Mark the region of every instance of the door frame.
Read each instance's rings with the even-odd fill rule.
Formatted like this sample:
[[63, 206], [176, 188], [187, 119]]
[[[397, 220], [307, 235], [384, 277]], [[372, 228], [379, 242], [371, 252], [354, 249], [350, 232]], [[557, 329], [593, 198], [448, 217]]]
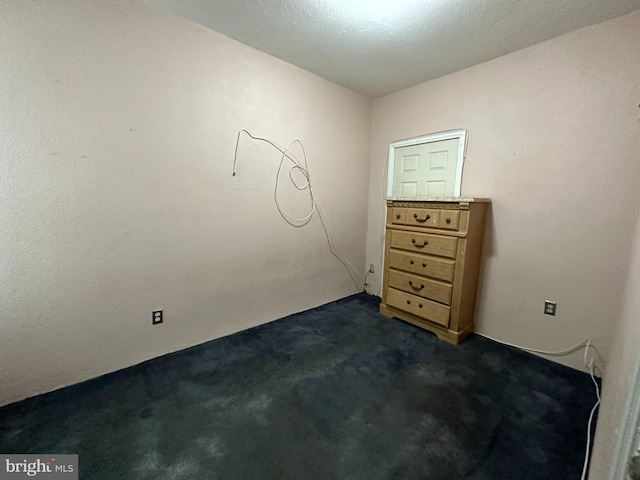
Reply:
[[619, 435], [614, 453], [610, 474], [612, 474], [611, 478], [617, 480], [623, 480], [628, 479], [627, 465], [630, 458], [640, 447], [640, 364], [634, 376], [634, 385], [629, 400], [629, 408], [624, 410], [626, 414], [622, 420], [623, 426]]
[[463, 166], [466, 155], [467, 131], [463, 129], [450, 130], [392, 142], [389, 146], [389, 155], [387, 165], [387, 194], [386, 198], [392, 198], [393, 194], [393, 179], [395, 164], [395, 152], [397, 148], [454, 139], [458, 139], [459, 146], [454, 187], [454, 197], [460, 197]]

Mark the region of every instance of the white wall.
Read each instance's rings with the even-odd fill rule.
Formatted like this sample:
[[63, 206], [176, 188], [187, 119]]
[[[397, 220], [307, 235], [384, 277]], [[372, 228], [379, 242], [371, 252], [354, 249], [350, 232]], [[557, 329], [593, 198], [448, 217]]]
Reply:
[[[243, 127], [282, 143], [296, 137], [305, 142], [315, 189], [330, 218], [338, 248], [361, 270], [365, 256], [371, 102], [367, 99], [214, 32], [145, 4], [123, 0], [88, 2], [81, 0], [4, 0], [0, 22], [0, 299], [0, 405], [85, 379], [349, 295], [357, 291], [342, 265], [330, 254], [317, 217], [304, 229], [293, 229], [279, 217], [271, 197], [279, 155], [269, 147], [247, 141], [241, 145], [237, 177], [230, 176], [237, 133]], [[164, 308], [165, 324], [151, 326], [151, 310]], [[288, 207], [300, 211], [300, 203]]]
[[[640, 11], [593, 26], [588, 27], [497, 59], [375, 100], [373, 108], [371, 178], [370, 182], [367, 262], [380, 263], [383, 242], [384, 180], [389, 142], [453, 128], [468, 129], [469, 141], [461, 194], [489, 198], [493, 201], [488, 223], [476, 318], [476, 331], [507, 341], [542, 349], [561, 349], [590, 337], [606, 358], [612, 333], [621, 311], [624, 285], [640, 198], [639, 180], [640, 124], [639, 94], [640, 56]], [[559, 302], [556, 317], [542, 314], [545, 298]], [[580, 369], [583, 362], [579, 353], [556, 360]], [[378, 289], [380, 276], [376, 275], [372, 282]]]

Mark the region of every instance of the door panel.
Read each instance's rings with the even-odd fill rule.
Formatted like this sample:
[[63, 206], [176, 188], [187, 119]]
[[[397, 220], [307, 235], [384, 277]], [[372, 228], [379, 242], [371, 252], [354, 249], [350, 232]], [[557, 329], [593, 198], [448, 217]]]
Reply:
[[401, 186], [400, 197], [415, 197], [418, 193], [418, 186], [419, 186], [417, 181], [411, 181], [407, 182], [402, 182]]
[[446, 181], [426, 181], [426, 193], [428, 197], [446, 197], [446, 190], [447, 188]]

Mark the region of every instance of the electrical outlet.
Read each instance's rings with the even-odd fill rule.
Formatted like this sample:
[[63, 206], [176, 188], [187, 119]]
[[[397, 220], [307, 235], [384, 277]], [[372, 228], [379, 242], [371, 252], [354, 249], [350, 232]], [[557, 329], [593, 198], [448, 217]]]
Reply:
[[549, 301], [545, 301], [544, 310], [544, 314], [555, 316], [556, 312], [556, 306], [557, 306], [556, 302]]
[[374, 264], [370, 264], [369, 267], [369, 273], [372, 273], [373, 274], [375, 269], [374, 268]]
[[163, 323], [163, 312], [162, 310], [152, 311], [152, 324], [155, 325]]

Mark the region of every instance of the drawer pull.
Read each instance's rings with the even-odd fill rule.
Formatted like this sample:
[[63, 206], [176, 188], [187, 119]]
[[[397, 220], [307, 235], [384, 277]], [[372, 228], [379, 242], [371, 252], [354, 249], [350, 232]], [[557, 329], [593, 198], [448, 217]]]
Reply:
[[427, 264], [426, 263], [422, 263], [422, 267], [425, 268], [427, 267]]
[[418, 291], [426, 287], [422, 284], [418, 287], [414, 286], [412, 282], [413, 281], [409, 281], [408, 283], [411, 288]]
[[414, 260], [410, 260], [410, 264], [413, 265], [414, 264]]
[[446, 218], [446, 220], [445, 220], [447, 224], [450, 224], [451, 223], [451, 219], [450, 218]]
[[401, 215], [400, 214], [396, 214], [396, 219], [400, 219]]
[[418, 305], [420, 309], [421, 308], [424, 306], [421, 304]]
[[415, 239], [412, 239], [412, 243], [413, 243], [415, 247], [420, 248], [422, 248], [429, 244], [430, 243], [426, 240], [423, 240], [423, 243], [421, 245], [417, 244]]
[[417, 214], [414, 214], [413, 216], [416, 221], [422, 223], [423, 223], [430, 219], [431, 217], [431, 216], [427, 214], [425, 218], [426, 219], [419, 219]]
[[407, 304], [411, 304], [411, 301], [409, 300], [406, 301]]

